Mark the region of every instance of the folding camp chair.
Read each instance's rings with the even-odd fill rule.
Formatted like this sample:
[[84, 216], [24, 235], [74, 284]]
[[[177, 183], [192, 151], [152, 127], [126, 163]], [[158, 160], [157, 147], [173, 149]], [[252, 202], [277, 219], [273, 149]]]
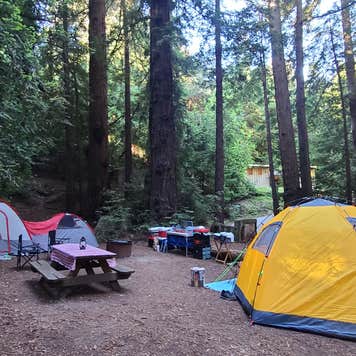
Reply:
[[230, 249], [231, 241], [231, 239], [219, 233], [220, 234], [214, 234], [214, 241], [216, 246], [217, 252], [215, 259], [216, 262], [220, 262], [224, 264], [226, 264], [228, 260], [232, 260], [232, 253]]
[[48, 250], [50, 253], [52, 249], [52, 245], [55, 245], [56, 243], [56, 231], [54, 230], [48, 232]]
[[48, 242], [49, 250], [51, 250], [51, 246], [57, 244], [61, 244], [70, 242], [70, 238], [68, 237], [58, 237], [56, 234], [56, 230], [52, 230], [48, 232]]
[[39, 258], [39, 253], [44, 252], [44, 250], [38, 245], [40, 244], [30, 243], [32, 244], [23, 245], [22, 237], [22, 233], [19, 237], [17, 245], [17, 269], [18, 271], [23, 269], [25, 265], [32, 261], [32, 259], [36, 257], [36, 260], [40, 259]]
[[70, 242], [70, 238], [58, 238], [56, 235], [56, 230], [52, 230], [48, 232], [48, 253], [51, 253], [53, 245], [66, 243]]

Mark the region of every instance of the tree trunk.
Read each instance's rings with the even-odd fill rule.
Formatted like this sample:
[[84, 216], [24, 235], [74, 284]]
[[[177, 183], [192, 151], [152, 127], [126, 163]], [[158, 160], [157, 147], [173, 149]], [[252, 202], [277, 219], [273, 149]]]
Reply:
[[131, 110], [130, 75], [130, 49], [129, 32], [126, 0], [122, 0], [123, 19], [124, 35], [124, 67], [125, 89], [125, 181], [126, 185], [131, 181], [132, 169], [132, 152], [131, 148], [132, 142], [132, 131]]
[[102, 194], [107, 182], [108, 162], [108, 124], [107, 101], [107, 72], [106, 53], [105, 0], [89, 0], [89, 45], [90, 49], [89, 70], [89, 96], [90, 100], [89, 107], [89, 136], [88, 159], [88, 217], [95, 218], [95, 212], [102, 202]]
[[150, 207], [152, 216], [158, 220], [175, 212], [176, 208], [176, 196], [177, 192], [176, 181], [176, 153], [177, 149], [176, 134], [176, 128], [174, 116], [173, 99], [173, 82], [172, 65], [170, 16], [171, 0], [152, 0], [150, 11], [151, 18], [150, 25], [150, 111], [149, 124], [150, 146]]
[[75, 171], [74, 137], [74, 129], [71, 105], [70, 79], [69, 56], [69, 49], [68, 18], [69, 17], [67, 4], [64, 1], [62, 9], [63, 33], [63, 46], [62, 50], [63, 72], [63, 83], [65, 103], [65, 146], [65, 183], [65, 205], [67, 211], [74, 211], [76, 207]]
[[340, 69], [337, 58], [335, 44], [332, 29], [330, 29], [330, 37], [331, 41], [335, 67], [337, 73], [338, 81], [340, 96], [342, 111], [343, 124], [344, 140], [344, 154], [345, 166], [346, 184], [345, 195], [348, 203], [352, 205], [352, 185], [350, 157], [349, 143], [348, 130], [346, 108], [341, 76]]
[[79, 204], [79, 210], [81, 216], [86, 214], [85, 208], [86, 204], [86, 195], [83, 189], [83, 185], [85, 168], [83, 166], [83, 161], [82, 157], [83, 151], [83, 142], [81, 133], [82, 131], [82, 127], [80, 111], [80, 95], [78, 85], [78, 81], [77, 77], [76, 68], [74, 68], [72, 72], [73, 79], [74, 99], [73, 97], [74, 105], [73, 103], [74, 108], [75, 128], [74, 136], [75, 134], [75, 143], [74, 147], [75, 153], [75, 163], [76, 167], [75, 167], [77, 186], [76, 192], [77, 200]]
[[279, 131], [279, 145], [282, 167], [284, 190], [284, 200], [286, 204], [300, 197], [299, 178], [296, 149], [294, 137], [294, 131], [291, 116], [291, 110], [288, 86], [288, 81], [285, 63], [281, 29], [280, 9], [278, 0], [269, 0], [269, 21], [271, 40], [273, 76], [274, 76], [276, 106]]
[[223, 77], [221, 60], [222, 56], [221, 33], [220, 4], [220, 0], [215, 0], [215, 49], [216, 71], [216, 142], [215, 165], [215, 192], [219, 200], [219, 210], [217, 216], [219, 222], [224, 223], [224, 212], [223, 214], [224, 206], [224, 138], [223, 115], [223, 85], [222, 81]]
[[261, 76], [263, 88], [264, 104], [265, 119], [266, 127], [266, 134], [268, 153], [269, 165], [270, 179], [271, 193], [272, 191], [273, 209], [274, 215], [277, 215], [279, 211], [279, 202], [278, 193], [274, 176], [274, 170], [275, 172], [273, 158], [272, 140], [270, 119], [269, 102], [267, 84], [267, 79], [264, 50], [262, 48], [261, 53]]
[[346, 74], [348, 86], [349, 97], [349, 101], [351, 120], [352, 133], [353, 143], [354, 150], [356, 150], [356, 89], [355, 66], [354, 55], [353, 50], [353, 46], [350, 15], [350, 7], [348, 6], [351, 0], [341, 0], [342, 14], [342, 23], [343, 31], [345, 60]]
[[296, 108], [298, 129], [299, 145], [299, 157], [301, 181], [301, 193], [305, 196], [312, 196], [313, 193], [312, 188], [312, 183], [310, 170], [309, 147], [307, 127], [307, 122], [305, 110], [305, 100], [304, 77], [303, 70], [304, 66], [303, 61], [303, 9], [302, 0], [296, 0], [296, 7], [297, 13], [296, 17], [295, 34], [296, 67]]

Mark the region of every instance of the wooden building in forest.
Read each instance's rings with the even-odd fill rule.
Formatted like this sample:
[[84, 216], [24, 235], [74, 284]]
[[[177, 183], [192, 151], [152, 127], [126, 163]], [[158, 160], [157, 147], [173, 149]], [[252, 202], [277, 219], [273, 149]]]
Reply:
[[[268, 187], [270, 186], [269, 179], [269, 165], [257, 164], [252, 164], [247, 168], [246, 172], [248, 181], [253, 185], [257, 187]], [[279, 173], [275, 171], [275, 178], [278, 179], [279, 177]]]
[[[249, 182], [256, 187], [268, 187], [270, 186], [269, 177], [269, 165], [259, 164], [252, 164], [250, 165], [249, 165], [246, 171], [246, 175]], [[316, 166], [311, 166], [311, 176], [313, 185], [315, 184], [315, 180]], [[278, 170], [274, 172], [274, 177], [277, 183], [282, 179], [281, 174]]]

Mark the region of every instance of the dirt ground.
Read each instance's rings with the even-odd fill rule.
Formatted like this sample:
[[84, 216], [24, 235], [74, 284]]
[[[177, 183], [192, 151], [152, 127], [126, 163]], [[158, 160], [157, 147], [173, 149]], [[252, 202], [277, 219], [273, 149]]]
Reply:
[[135, 268], [135, 272], [129, 280], [120, 281], [122, 288], [121, 292], [101, 292], [88, 288], [79, 288], [65, 298], [53, 301], [39, 285], [39, 275], [28, 269], [19, 272], [15, 271], [15, 261], [0, 261], [0, 285], [1, 293], [0, 316], [1, 335], [0, 342], [0, 352], [1, 356], [14, 355], [227, 355], [356, 355], [356, 343], [322, 336], [255, 325], [251, 326], [245, 314], [238, 303], [221, 299], [218, 292], [190, 286], [190, 268], [194, 266], [206, 267], [206, 281], [213, 281], [225, 267], [211, 260], [203, 261], [171, 253], [166, 254], [155, 252], [142, 242], [137, 242], [133, 247], [132, 257], [120, 259], [118, 263]]

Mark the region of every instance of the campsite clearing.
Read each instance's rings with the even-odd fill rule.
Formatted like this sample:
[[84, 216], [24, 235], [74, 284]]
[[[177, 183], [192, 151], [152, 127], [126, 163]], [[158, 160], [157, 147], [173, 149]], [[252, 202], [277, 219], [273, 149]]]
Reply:
[[70, 296], [56, 301], [49, 297], [39, 284], [37, 275], [28, 269], [16, 273], [15, 261], [0, 261], [0, 284], [2, 299], [0, 310], [2, 329], [0, 347], [2, 356], [13, 355], [44, 355], [54, 351], [58, 355], [214, 355], [218, 354], [233, 355], [256, 355], [260, 354], [277, 355], [356, 355], [356, 343], [322, 336], [256, 325], [251, 326], [239, 303], [220, 299], [218, 293], [207, 289], [190, 287], [190, 268], [194, 266], [206, 267], [206, 281], [212, 281], [225, 267], [210, 260], [197, 260], [170, 253], [166, 254], [155, 252], [147, 247], [145, 243], [138, 242], [133, 247], [133, 254], [130, 258], [119, 259], [119, 262], [136, 270], [130, 279], [120, 282], [123, 289], [119, 292], [99, 292], [86, 287], [80, 287]]

